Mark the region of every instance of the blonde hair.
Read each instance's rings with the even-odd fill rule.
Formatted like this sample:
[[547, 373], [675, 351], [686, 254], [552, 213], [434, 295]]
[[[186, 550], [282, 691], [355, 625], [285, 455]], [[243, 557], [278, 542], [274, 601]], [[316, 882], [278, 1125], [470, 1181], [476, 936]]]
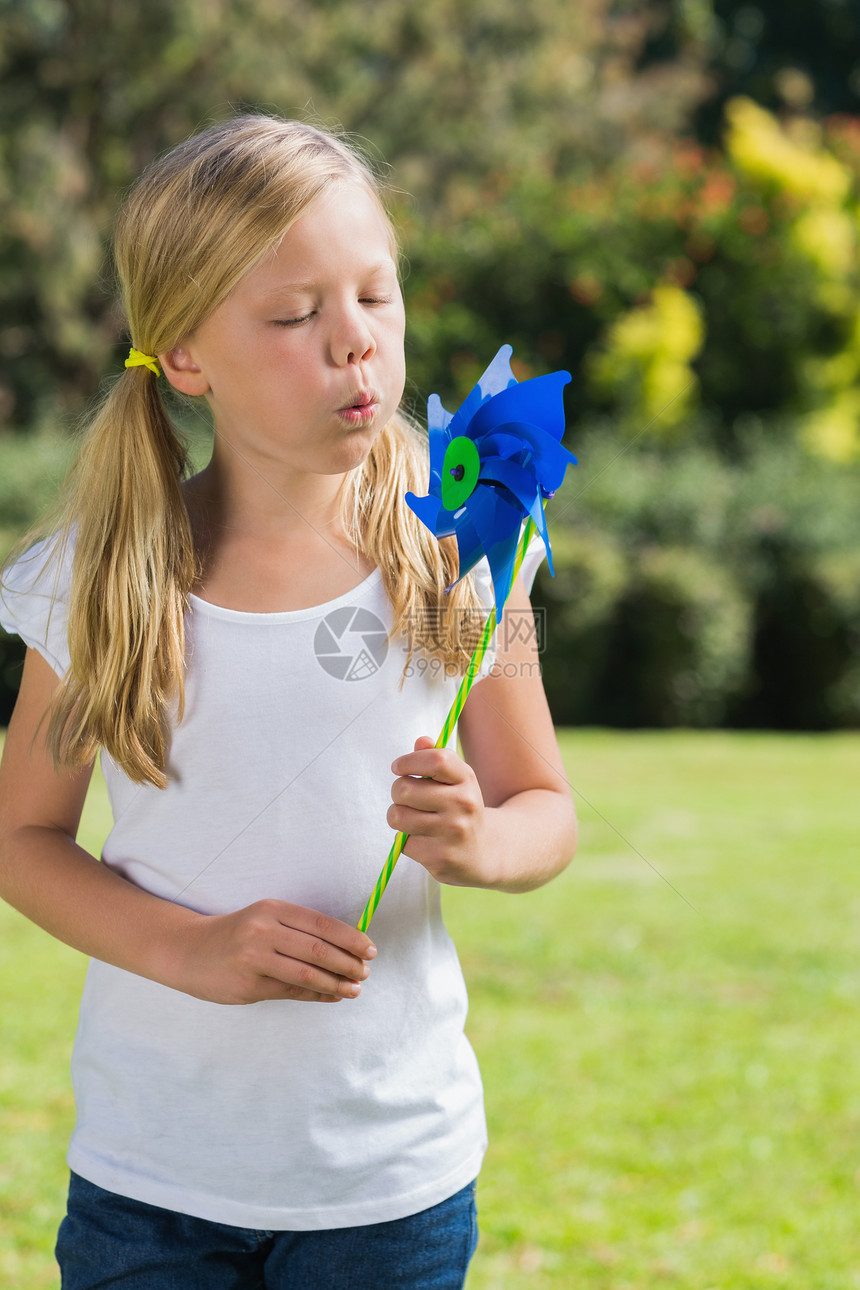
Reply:
[[[70, 669], [51, 710], [48, 739], [58, 765], [83, 766], [102, 745], [132, 780], [164, 787], [171, 719], [182, 720], [184, 693], [184, 616], [197, 571], [190, 524], [181, 486], [188, 465], [183, 444], [163, 404], [159, 381], [144, 366], [124, 370], [94, 415], [70, 479], [61, 525], [63, 542], [74, 536], [74, 555], [69, 624]], [[363, 185], [385, 214], [380, 187], [367, 163], [339, 137], [303, 123], [258, 115], [240, 116], [196, 135], [153, 164], [133, 186], [118, 220], [114, 245], [117, 273], [133, 346], [150, 355], [169, 351], [199, 326], [251, 268], [330, 185], [346, 180]], [[379, 567], [393, 611], [394, 631], [456, 673], [464, 671], [473, 648], [479, 603], [472, 581], [466, 578], [443, 600], [445, 589], [458, 574], [454, 539], [436, 542], [403, 502], [405, 490], [426, 491], [426, 444], [406, 416], [397, 413], [380, 433], [366, 461], [348, 476], [341, 496], [344, 527], [358, 548]]]

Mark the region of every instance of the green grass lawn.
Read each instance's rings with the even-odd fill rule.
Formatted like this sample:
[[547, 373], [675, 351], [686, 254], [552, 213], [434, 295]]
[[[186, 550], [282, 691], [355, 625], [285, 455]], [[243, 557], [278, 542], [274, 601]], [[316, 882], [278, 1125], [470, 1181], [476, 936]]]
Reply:
[[[857, 784], [860, 780], [860, 735], [808, 736], [710, 733], [563, 732], [565, 763], [580, 806], [580, 855], [564, 876], [540, 892], [518, 897], [450, 890], [445, 909], [471, 988], [470, 1032], [484, 1071], [492, 1142], [480, 1187], [482, 1236], [468, 1290], [642, 1290], [665, 1286], [696, 1290], [849, 1290], [860, 1285], [860, 1030], [856, 1021], [860, 984]], [[64, 1149], [72, 1118], [67, 1069], [83, 963], [4, 907], [0, 917], [0, 1285], [16, 1290], [57, 1286], [51, 1248], [65, 1197]], [[97, 782], [88, 803], [83, 840], [95, 848], [107, 828], [103, 786]]]

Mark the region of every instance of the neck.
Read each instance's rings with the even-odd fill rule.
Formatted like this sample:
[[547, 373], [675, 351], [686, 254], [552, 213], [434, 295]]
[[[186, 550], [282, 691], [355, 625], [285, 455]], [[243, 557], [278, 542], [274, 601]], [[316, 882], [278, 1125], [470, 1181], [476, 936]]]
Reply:
[[345, 476], [339, 475], [296, 474], [282, 469], [270, 471], [238, 455], [226, 445], [221, 449], [217, 442], [210, 464], [187, 484], [189, 508], [204, 517], [209, 528], [244, 532], [270, 538], [309, 537], [316, 532], [330, 536], [341, 533], [340, 510], [340, 494]]
[[340, 491], [346, 476], [293, 472], [269, 462], [250, 461], [233, 453], [217, 438], [210, 466], [185, 484], [185, 494], [192, 528], [198, 572], [195, 590], [203, 598], [225, 607], [256, 612], [272, 612], [321, 604], [351, 589], [374, 568], [349, 537], [340, 518]]

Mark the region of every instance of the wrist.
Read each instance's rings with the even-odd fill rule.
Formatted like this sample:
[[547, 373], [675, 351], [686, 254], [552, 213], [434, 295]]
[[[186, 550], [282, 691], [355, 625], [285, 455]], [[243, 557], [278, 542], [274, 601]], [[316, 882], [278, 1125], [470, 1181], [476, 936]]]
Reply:
[[154, 933], [149, 938], [149, 948], [141, 974], [169, 988], [195, 995], [196, 968], [200, 961], [199, 942], [207, 920], [207, 916], [163, 899], [157, 927], [149, 929]]

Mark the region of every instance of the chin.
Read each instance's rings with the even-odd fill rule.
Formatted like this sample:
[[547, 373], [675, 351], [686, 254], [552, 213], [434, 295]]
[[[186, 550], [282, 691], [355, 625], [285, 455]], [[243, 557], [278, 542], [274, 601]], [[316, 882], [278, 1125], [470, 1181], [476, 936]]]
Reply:
[[341, 464], [332, 467], [331, 473], [339, 473], [359, 468], [366, 460], [379, 433], [376, 429], [371, 430], [363, 429], [354, 431], [349, 437], [343, 440], [335, 456]]

